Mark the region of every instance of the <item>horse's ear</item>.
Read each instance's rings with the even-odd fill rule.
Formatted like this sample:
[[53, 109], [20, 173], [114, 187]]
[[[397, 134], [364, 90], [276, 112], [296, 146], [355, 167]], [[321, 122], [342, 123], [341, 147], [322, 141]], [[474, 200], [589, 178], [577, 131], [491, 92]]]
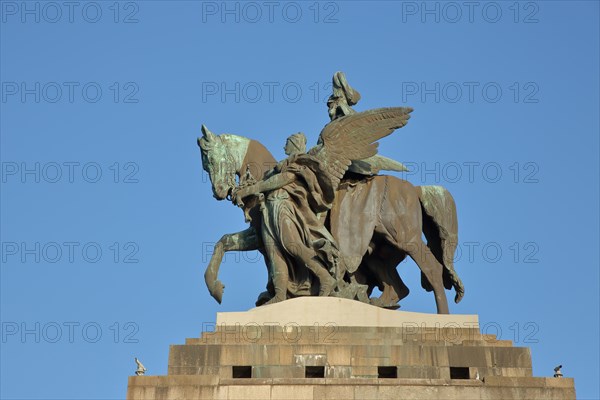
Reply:
[[201, 128], [203, 136], [208, 142], [213, 142], [216, 136], [215, 134], [214, 134], [203, 124]]

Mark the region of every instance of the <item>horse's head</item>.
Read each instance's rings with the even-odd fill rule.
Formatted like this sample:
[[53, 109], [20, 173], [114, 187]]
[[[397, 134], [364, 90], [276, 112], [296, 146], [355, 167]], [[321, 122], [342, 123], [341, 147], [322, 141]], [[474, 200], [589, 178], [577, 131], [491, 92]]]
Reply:
[[236, 161], [226, 143], [221, 136], [214, 134], [202, 124], [202, 137], [198, 138], [198, 144], [201, 150], [202, 162], [203, 168], [209, 175], [212, 184], [213, 196], [218, 200], [224, 200], [231, 194], [231, 190], [236, 186], [236, 181], [235, 176], [237, 172], [238, 168]]

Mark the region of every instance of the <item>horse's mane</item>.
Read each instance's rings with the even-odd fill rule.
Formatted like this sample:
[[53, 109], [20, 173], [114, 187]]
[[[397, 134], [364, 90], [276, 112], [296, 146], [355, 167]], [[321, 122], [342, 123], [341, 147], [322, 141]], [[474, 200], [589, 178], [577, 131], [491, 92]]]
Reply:
[[249, 165], [252, 175], [257, 179], [262, 179], [268, 171], [275, 167], [277, 161], [267, 148], [261, 143], [255, 140], [250, 140], [243, 163], [243, 165]]

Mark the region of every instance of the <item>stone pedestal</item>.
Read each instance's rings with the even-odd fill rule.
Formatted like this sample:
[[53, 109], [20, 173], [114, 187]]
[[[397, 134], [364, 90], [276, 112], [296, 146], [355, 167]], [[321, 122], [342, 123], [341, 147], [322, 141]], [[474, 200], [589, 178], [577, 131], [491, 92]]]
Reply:
[[574, 380], [569, 378], [541, 378], [532, 376], [531, 354], [528, 348], [513, 347], [511, 342], [480, 334], [477, 316], [425, 314], [386, 310], [350, 300], [334, 298], [304, 297], [239, 313], [218, 313], [216, 322], [198, 338], [187, 339], [185, 345], [171, 345], [167, 376], [129, 376], [127, 400], [216, 399], [345, 399], [541, 399], [575, 399]]

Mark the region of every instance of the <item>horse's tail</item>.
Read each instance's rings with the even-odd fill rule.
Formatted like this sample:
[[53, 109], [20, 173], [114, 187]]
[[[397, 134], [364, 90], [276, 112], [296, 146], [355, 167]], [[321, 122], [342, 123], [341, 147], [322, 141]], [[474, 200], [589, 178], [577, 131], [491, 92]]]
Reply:
[[[427, 244], [431, 251], [439, 262], [444, 266], [443, 275], [444, 285], [446, 289], [450, 289], [454, 287], [456, 293], [454, 302], [458, 303], [464, 295], [464, 287], [461, 280], [456, 273], [454, 267], [453, 260], [456, 248], [458, 244], [458, 225], [456, 209], [456, 205], [452, 196], [446, 189], [440, 186], [416, 186], [423, 212], [423, 232], [427, 240]], [[421, 279], [423, 288], [429, 291], [433, 290], [432, 286], [423, 273]]]

